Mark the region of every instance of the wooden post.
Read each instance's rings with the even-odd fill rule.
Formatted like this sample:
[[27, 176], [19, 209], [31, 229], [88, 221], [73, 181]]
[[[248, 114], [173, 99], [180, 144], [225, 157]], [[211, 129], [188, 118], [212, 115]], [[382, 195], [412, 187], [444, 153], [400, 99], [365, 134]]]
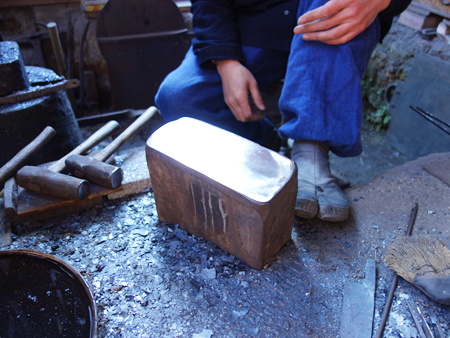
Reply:
[[64, 58], [63, 51], [61, 43], [57, 26], [55, 22], [51, 22], [47, 24], [47, 27], [49, 32], [52, 45], [55, 55], [58, 67], [59, 73], [59, 75], [67, 77], [66, 70], [66, 64]]
[[[58, 71], [60, 76], [64, 76], [67, 80], [68, 77], [65, 60], [57, 26], [56, 22], [49, 22], [47, 25], [53, 49], [56, 59], [58, 67]], [[76, 103], [75, 98], [72, 91], [66, 91], [69, 100], [73, 109], [76, 110]]]

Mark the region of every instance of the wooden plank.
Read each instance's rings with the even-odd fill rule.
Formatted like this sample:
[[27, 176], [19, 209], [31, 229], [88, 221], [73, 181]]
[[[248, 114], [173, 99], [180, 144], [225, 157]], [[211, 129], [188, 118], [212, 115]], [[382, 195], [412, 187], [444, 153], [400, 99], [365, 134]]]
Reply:
[[442, 19], [438, 15], [432, 14], [424, 15], [422, 13], [418, 13], [414, 11], [407, 9], [400, 15], [399, 19], [399, 23], [403, 25], [411, 28], [416, 30], [420, 30], [426, 28], [436, 28]]
[[414, 5], [421, 6], [426, 9], [430, 10], [431, 12], [442, 16], [448, 18], [450, 18], [450, 6], [446, 5], [445, 5], [439, 0], [415, 0], [411, 3]]
[[84, 200], [67, 200], [49, 196], [38, 195], [20, 188], [18, 200], [17, 215], [10, 220], [14, 225], [33, 220], [41, 220], [89, 208], [104, 202], [104, 198], [115, 199], [130, 195], [139, 193], [146, 189], [151, 187], [150, 178], [148, 170], [144, 150], [117, 157], [116, 161], [124, 172], [124, 179], [121, 186], [115, 189], [111, 189], [92, 184], [90, 188], [89, 194]]
[[80, 0], [1, 0], [0, 3], [0, 8], [13, 7], [33, 6], [42, 5], [52, 5], [56, 4], [73, 3], [80, 3]]

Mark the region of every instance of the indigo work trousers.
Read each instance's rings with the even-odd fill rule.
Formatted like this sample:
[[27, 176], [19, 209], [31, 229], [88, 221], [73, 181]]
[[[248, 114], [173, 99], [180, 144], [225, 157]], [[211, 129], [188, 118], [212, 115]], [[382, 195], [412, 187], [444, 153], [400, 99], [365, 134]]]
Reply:
[[[242, 46], [245, 61], [244, 65], [249, 69], [257, 81], [260, 91], [264, 91], [280, 79], [285, 79], [279, 103], [279, 109], [287, 122], [278, 129], [281, 136], [297, 140], [316, 140], [326, 143], [335, 154], [343, 157], [360, 155], [362, 149], [360, 131], [362, 119], [362, 109], [361, 78], [366, 69], [371, 55], [379, 39], [380, 29], [378, 18], [366, 30], [347, 43], [340, 45], [328, 45], [321, 42], [306, 41], [299, 35], [295, 35], [292, 40], [290, 53], [256, 47]], [[259, 121], [242, 123], [237, 121], [225, 103], [220, 76], [215, 68], [201, 67], [191, 47], [181, 65], [166, 77], [157, 93], [155, 101], [166, 123], [182, 117], [192, 117], [215, 125], [262, 144], [269, 138], [274, 129], [273, 125], [266, 119]], [[298, 16], [323, 4], [328, 0], [301, 0], [298, 10]]]

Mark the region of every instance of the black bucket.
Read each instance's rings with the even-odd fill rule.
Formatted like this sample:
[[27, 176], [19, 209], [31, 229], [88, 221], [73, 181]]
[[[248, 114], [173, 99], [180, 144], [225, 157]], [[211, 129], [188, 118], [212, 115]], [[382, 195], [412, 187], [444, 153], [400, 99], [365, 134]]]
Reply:
[[0, 252], [0, 337], [8, 338], [19, 337], [23, 338], [46, 337], [64, 337], [97, 338], [97, 331], [98, 321], [96, 305], [92, 293], [80, 274], [64, 261], [46, 253], [30, 250], [8, 250]]
[[108, 66], [114, 110], [135, 109], [145, 109], [155, 104], [154, 97], [162, 81], [169, 73], [180, 65], [190, 45], [190, 38], [181, 12], [172, 0], [110, 0], [101, 12], [97, 23], [97, 42]]

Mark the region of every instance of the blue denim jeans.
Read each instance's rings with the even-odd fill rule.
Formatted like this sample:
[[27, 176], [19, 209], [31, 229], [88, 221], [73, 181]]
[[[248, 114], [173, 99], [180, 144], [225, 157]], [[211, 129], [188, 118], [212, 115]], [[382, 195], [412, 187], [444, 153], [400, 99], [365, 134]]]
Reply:
[[[282, 136], [296, 140], [316, 140], [328, 144], [331, 151], [342, 157], [359, 155], [362, 150], [360, 131], [362, 118], [362, 98], [360, 81], [379, 38], [380, 28], [378, 18], [365, 31], [346, 44], [335, 46], [317, 42], [303, 40], [300, 35], [295, 35], [292, 40], [290, 53], [247, 46], [242, 46], [246, 66], [257, 80], [261, 92], [284, 77], [285, 81], [279, 103], [279, 109], [287, 122], [278, 129]], [[215, 68], [201, 67], [191, 47], [180, 66], [166, 77], [157, 93], [155, 101], [166, 123], [186, 116], [202, 120], [262, 144], [270, 137], [275, 127], [266, 119], [260, 121], [243, 123], [236, 120], [224, 100], [220, 76]], [[325, 3], [328, 0], [301, 0], [298, 10], [298, 16]]]

